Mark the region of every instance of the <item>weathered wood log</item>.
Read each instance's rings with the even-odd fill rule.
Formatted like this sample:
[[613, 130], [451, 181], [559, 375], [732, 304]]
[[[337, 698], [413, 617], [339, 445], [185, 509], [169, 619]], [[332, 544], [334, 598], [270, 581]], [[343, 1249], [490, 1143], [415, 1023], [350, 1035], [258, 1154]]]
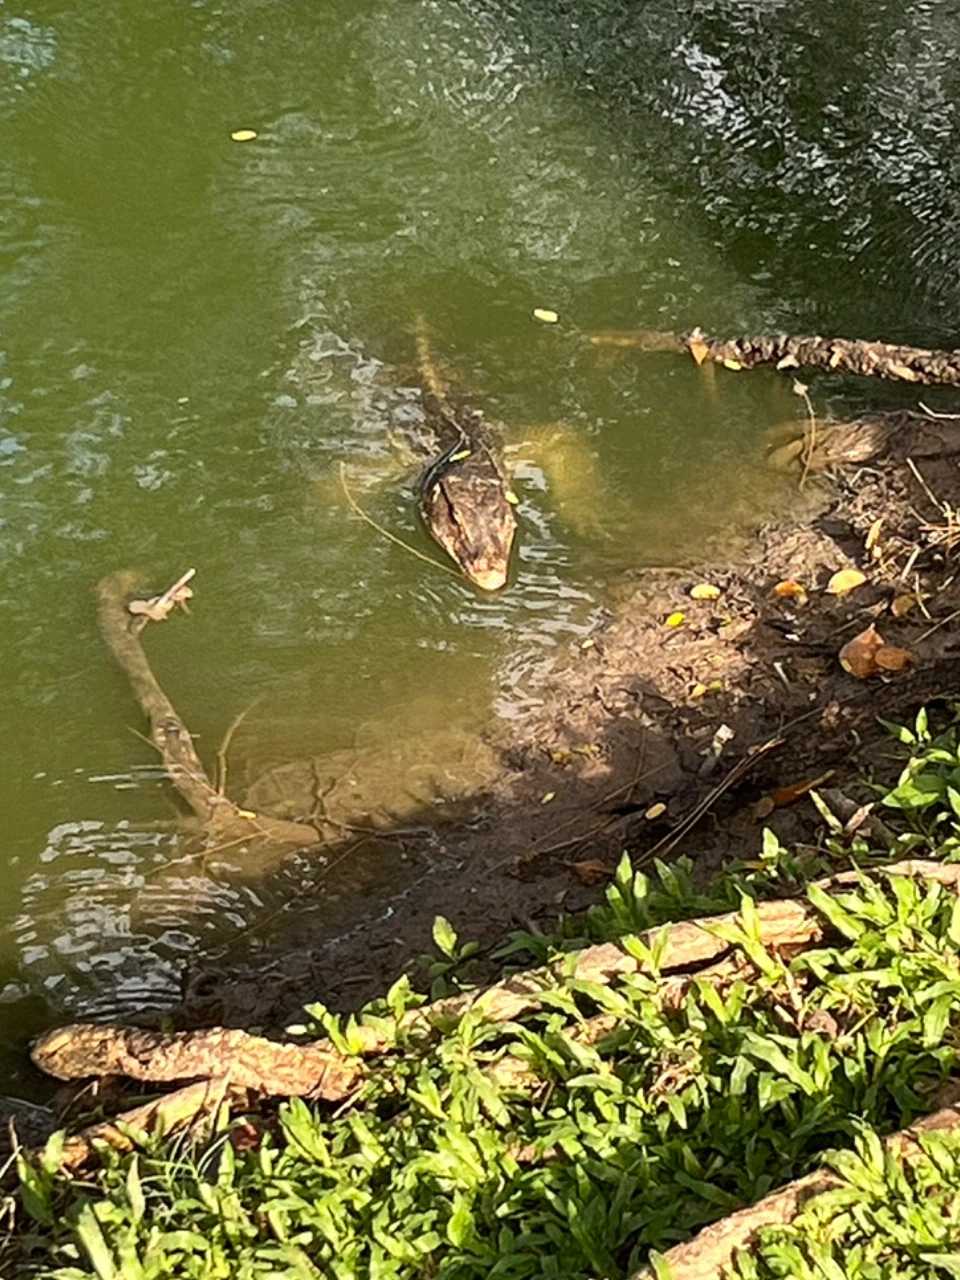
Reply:
[[223, 1105], [244, 1105], [247, 1101], [246, 1092], [219, 1078], [211, 1078], [179, 1089], [151, 1100], [147, 1103], [119, 1114], [114, 1120], [91, 1125], [65, 1140], [60, 1160], [60, 1169], [75, 1170], [87, 1163], [96, 1153], [97, 1143], [103, 1143], [119, 1151], [132, 1151], [138, 1136], [159, 1133], [166, 1135], [193, 1123], [203, 1116], [217, 1110]]
[[774, 365], [779, 369], [817, 368], [824, 371], [909, 382], [924, 385], [960, 386], [960, 350], [938, 350], [866, 340], [788, 335], [743, 336], [730, 339], [711, 338], [697, 330], [681, 335], [651, 330], [594, 332], [587, 336], [592, 345], [631, 348], [649, 351], [688, 351], [699, 364], [708, 361], [736, 369], [750, 369], [763, 365]]
[[138, 1080], [161, 1082], [220, 1077], [238, 1086], [277, 1096], [300, 1096], [339, 1100], [351, 1093], [360, 1074], [356, 1065], [320, 1041], [310, 1044], [279, 1043], [238, 1030], [219, 1028], [190, 1032], [166, 1033], [96, 1024], [78, 1024], [63, 1027], [40, 1038], [32, 1052], [33, 1061], [47, 1073], [61, 1079], [76, 1079], [94, 1075], [115, 1075]]
[[[749, 1246], [761, 1228], [788, 1225], [813, 1197], [842, 1185], [842, 1179], [830, 1169], [820, 1169], [781, 1188], [751, 1206], [743, 1209], [702, 1230], [691, 1241], [671, 1248], [664, 1256], [660, 1275], [667, 1274], [674, 1280], [704, 1280], [708, 1277], [720, 1277], [733, 1262], [736, 1252]], [[952, 1094], [953, 1102], [884, 1139], [885, 1149], [903, 1161], [908, 1162], [923, 1154], [920, 1138], [925, 1134], [960, 1129], [960, 1081], [955, 1081], [944, 1095]], [[652, 1268], [644, 1268], [633, 1275], [632, 1280], [655, 1280]]]
[[[326, 1039], [305, 1044], [277, 1043], [236, 1030], [215, 1029], [169, 1035], [104, 1024], [76, 1024], [43, 1034], [35, 1043], [31, 1055], [37, 1068], [64, 1080], [106, 1075], [126, 1075], [139, 1080], [167, 1081], [219, 1076], [265, 1093], [286, 1096], [302, 1093], [336, 1101], [354, 1089], [360, 1071], [355, 1059], [342, 1057]], [[475, 1010], [492, 1022], [505, 1022], [541, 1007], [543, 993], [556, 988], [559, 975], [569, 967], [575, 978], [608, 985], [619, 975], [643, 973], [666, 978], [664, 997], [679, 1001], [695, 972], [676, 979], [678, 971], [714, 965], [718, 981], [727, 980], [733, 970], [722, 961], [739, 959], [737, 951], [720, 933], [741, 922], [738, 911], [652, 928], [639, 935], [642, 942], [660, 956], [656, 974], [646, 963], [611, 943], [586, 948], [552, 965], [518, 974], [490, 987], [442, 999], [404, 1015], [400, 1029], [407, 1034], [428, 1036]], [[763, 946], [803, 948], [824, 939], [828, 928], [813, 904], [796, 898], [757, 904], [756, 914]], [[960, 865], [920, 860], [907, 860], [881, 868], [870, 868], [870, 875], [915, 877], [940, 883], [956, 892], [960, 886]], [[352, 1031], [360, 1054], [373, 1055], [392, 1047], [393, 1039], [375, 1026], [361, 1025]], [[816, 882], [828, 893], [858, 884], [861, 873], [849, 870]]]
[[149, 738], [159, 753], [168, 777], [206, 833], [215, 840], [227, 842], [246, 836], [253, 840], [261, 839], [302, 847], [319, 844], [318, 832], [311, 826], [249, 812], [240, 808], [213, 786], [194, 748], [192, 736], [158, 681], [149, 664], [140, 637], [145, 618], [132, 619], [126, 607], [137, 585], [137, 576], [129, 571], [120, 571], [102, 579], [97, 588], [99, 625], [107, 647], [128, 678], [132, 690], [149, 724]]

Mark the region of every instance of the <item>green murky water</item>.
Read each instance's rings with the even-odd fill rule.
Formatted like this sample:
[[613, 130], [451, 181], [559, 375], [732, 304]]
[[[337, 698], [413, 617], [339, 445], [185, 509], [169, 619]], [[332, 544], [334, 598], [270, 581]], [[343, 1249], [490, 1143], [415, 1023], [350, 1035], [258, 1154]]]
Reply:
[[[0, 0], [0, 644], [4, 658], [0, 1019], [13, 1036], [70, 1013], [112, 1014], [169, 1002], [205, 922], [242, 928], [265, 906], [255, 891], [165, 876], [170, 804], [126, 687], [98, 642], [91, 589], [104, 572], [139, 565], [161, 588], [186, 566], [197, 567], [195, 612], [148, 636], [157, 671], [209, 757], [231, 717], [258, 698], [235, 744], [235, 771], [366, 747], [397, 767], [397, 739], [482, 728], [492, 717], [525, 715], [559, 651], [585, 630], [624, 568], [676, 559], [768, 497], [769, 482], [749, 464], [761, 428], [797, 412], [788, 387], [763, 376], [707, 382], [688, 363], [661, 356], [602, 362], [577, 336], [592, 327], [819, 328], [943, 339], [953, 292], [945, 282], [956, 160], [951, 158], [960, 34], [944, 5], [500, 3], [484, 0], [164, 1], [148, 6]], [[583, 501], [564, 491], [534, 448], [520, 448], [521, 544], [510, 590], [488, 599], [398, 550], [349, 514], [336, 485], [337, 467], [387, 459], [387, 427], [414, 404], [412, 320], [426, 315], [443, 362], [483, 408], [526, 440], [531, 425], [562, 421], [604, 474], [605, 535], [582, 527]], [[425, 550], [407, 479], [364, 495], [375, 517]], [[165, 888], [144, 912], [144, 886], [159, 875]], [[531, 319], [536, 306], [559, 311], [556, 327]]]

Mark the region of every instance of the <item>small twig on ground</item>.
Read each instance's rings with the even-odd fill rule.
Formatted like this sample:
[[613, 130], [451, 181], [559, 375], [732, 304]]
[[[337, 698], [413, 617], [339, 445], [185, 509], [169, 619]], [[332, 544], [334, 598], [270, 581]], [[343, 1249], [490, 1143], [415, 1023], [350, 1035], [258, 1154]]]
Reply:
[[960, 608], [952, 612], [922, 633], [914, 642], [915, 645], [923, 642], [936, 632], [956, 619], [960, 616]]
[[651, 847], [633, 858], [634, 866], [643, 865], [659, 855], [669, 852], [715, 805], [725, 792], [746, 776], [761, 759], [784, 743], [784, 737], [774, 737], [754, 747], [732, 767], [726, 775], [690, 812], [673, 830]]

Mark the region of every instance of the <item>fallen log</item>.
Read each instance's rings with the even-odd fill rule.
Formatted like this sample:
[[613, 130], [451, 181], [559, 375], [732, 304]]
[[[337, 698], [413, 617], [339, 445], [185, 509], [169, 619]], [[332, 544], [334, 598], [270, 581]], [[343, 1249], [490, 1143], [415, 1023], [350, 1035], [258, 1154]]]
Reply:
[[311, 826], [258, 814], [240, 808], [212, 784], [198, 756], [189, 731], [151, 669], [140, 638], [144, 626], [150, 615], [141, 611], [132, 618], [127, 607], [137, 585], [137, 576], [130, 571], [121, 571], [103, 578], [97, 587], [99, 626], [107, 647], [128, 678], [132, 691], [148, 722], [150, 740], [162, 759], [165, 772], [205, 833], [215, 841], [227, 843], [244, 837], [282, 843], [301, 848], [319, 844], [318, 831]]
[[960, 350], [938, 350], [866, 340], [787, 335], [744, 336], [728, 339], [709, 337], [696, 328], [691, 333], [680, 335], [653, 330], [623, 331], [599, 331], [587, 335], [592, 345], [655, 351], [689, 352], [698, 365], [708, 361], [736, 370], [772, 365], [781, 370], [805, 367], [831, 372], [915, 383], [921, 385], [960, 386]]
[[[671, 1248], [662, 1257], [659, 1270], [644, 1268], [634, 1274], [631, 1280], [654, 1280], [655, 1276], [669, 1276], [671, 1280], [703, 1280], [707, 1277], [718, 1277], [733, 1263], [736, 1252], [749, 1246], [759, 1230], [765, 1227], [788, 1225], [813, 1197], [843, 1185], [842, 1179], [830, 1169], [819, 1169], [777, 1190], [751, 1206], [738, 1211], [701, 1231], [691, 1241]], [[919, 1139], [925, 1134], [960, 1129], [960, 1081], [954, 1081], [943, 1094], [954, 1099], [950, 1104], [884, 1139], [885, 1149], [902, 1161], [909, 1162], [924, 1153]]]
[[190, 1032], [165, 1033], [97, 1024], [69, 1025], [40, 1038], [32, 1053], [33, 1061], [47, 1073], [63, 1080], [84, 1078], [93, 1075], [114, 1075], [142, 1081], [170, 1082], [194, 1078], [221, 1078], [233, 1085], [277, 1096], [301, 1096], [341, 1101], [353, 1090], [360, 1074], [357, 1065], [320, 1041], [304, 1045], [276, 1042], [238, 1030], [219, 1028]]
[[202, 1116], [216, 1112], [222, 1105], [247, 1104], [246, 1093], [221, 1078], [214, 1077], [179, 1089], [151, 1100], [147, 1103], [122, 1113], [113, 1119], [86, 1127], [77, 1134], [66, 1139], [60, 1157], [60, 1169], [72, 1171], [81, 1167], [96, 1154], [97, 1144], [103, 1143], [119, 1151], [131, 1151], [139, 1138], [145, 1135], [161, 1133], [165, 1135], [194, 1123]]
[[[360, 1074], [356, 1059], [341, 1055], [327, 1039], [301, 1044], [273, 1042], [238, 1030], [215, 1029], [165, 1034], [106, 1024], [75, 1024], [45, 1033], [34, 1044], [31, 1056], [38, 1069], [64, 1080], [106, 1075], [127, 1075], [139, 1080], [168, 1081], [217, 1076], [279, 1097], [301, 1094], [335, 1100], [345, 1098], [355, 1087]], [[402, 1033], [427, 1036], [474, 1011], [494, 1022], [505, 1022], [541, 1007], [543, 994], [556, 988], [558, 977], [569, 970], [576, 979], [609, 985], [619, 975], [642, 974], [664, 979], [664, 998], [679, 1000], [700, 967], [711, 966], [719, 982], [728, 980], [733, 970], [723, 961], [737, 958], [737, 949], [721, 935], [741, 921], [738, 911], [649, 929], [639, 935], [640, 941], [660, 958], [656, 969], [612, 943], [585, 948], [548, 966], [518, 974], [487, 988], [442, 999], [404, 1014], [399, 1027]], [[757, 904], [755, 912], [763, 946], [803, 948], [824, 939], [828, 928], [813, 904], [797, 898]], [[914, 877], [937, 882], [954, 891], [960, 890], [960, 865], [920, 860], [907, 860], [869, 871], [873, 875]], [[362, 1025], [351, 1030], [360, 1055], [374, 1055], [393, 1047], [393, 1037], [376, 1026]], [[849, 870], [820, 880], [816, 885], [827, 893], [857, 884], [863, 873]]]

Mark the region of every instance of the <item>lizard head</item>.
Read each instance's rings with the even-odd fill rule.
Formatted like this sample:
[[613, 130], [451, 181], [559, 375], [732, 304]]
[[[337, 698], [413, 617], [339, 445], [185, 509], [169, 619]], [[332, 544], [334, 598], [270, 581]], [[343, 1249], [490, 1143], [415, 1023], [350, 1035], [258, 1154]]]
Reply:
[[440, 469], [428, 472], [422, 487], [420, 502], [421, 512], [428, 531], [459, 567], [470, 582], [485, 591], [496, 591], [507, 582], [511, 551], [517, 525], [507, 486], [497, 466], [485, 452], [479, 451], [449, 462]]

